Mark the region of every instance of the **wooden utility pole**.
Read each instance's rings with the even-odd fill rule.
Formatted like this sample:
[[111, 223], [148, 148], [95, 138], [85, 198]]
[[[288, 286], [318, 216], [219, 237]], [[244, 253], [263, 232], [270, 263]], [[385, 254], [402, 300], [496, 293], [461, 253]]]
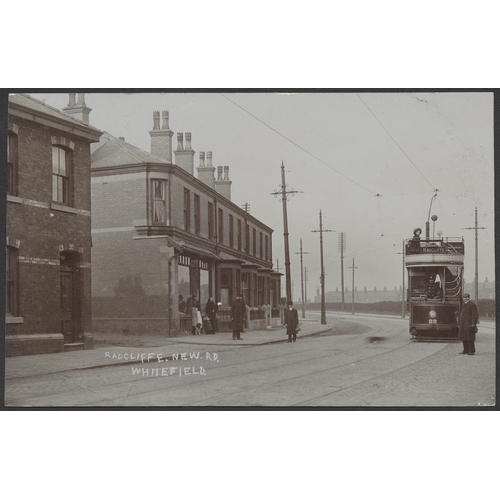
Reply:
[[320, 249], [321, 271], [320, 281], [321, 285], [321, 324], [326, 324], [326, 316], [325, 293], [325, 277], [324, 268], [323, 245], [323, 232], [332, 232], [332, 230], [324, 230], [322, 226], [322, 213], [320, 209], [319, 218], [320, 222], [319, 225], [320, 229], [312, 231], [316, 233], [319, 232], [320, 234]]
[[304, 279], [304, 291], [305, 299], [306, 309], [307, 307], [307, 268], [305, 268], [304, 271], [305, 278]]
[[357, 269], [354, 264], [354, 256], [353, 258], [352, 267], [350, 267], [352, 270], [352, 314], [354, 314], [354, 302], [355, 300], [354, 283], [355, 269]]
[[397, 253], [402, 255], [402, 303], [401, 318], [405, 318], [406, 313], [405, 302], [405, 276], [406, 272], [405, 267], [405, 241], [403, 238], [403, 242], [402, 251]]
[[292, 295], [292, 291], [290, 267], [289, 238], [287, 214], [287, 207], [286, 203], [289, 195], [293, 195], [301, 192], [292, 189], [288, 190], [285, 180], [285, 168], [282, 160], [281, 172], [282, 182], [279, 190], [276, 190], [271, 194], [275, 196], [281, 196], [281, 201], [283, 205], [284, 244], [285, 256], [285, 267], [286, 289], [286, 298], [287, 302], [291, 300]]
[[478, 299], [478, 229], [486, 229], [486, 227], [478, 227], [478, 219], [477, 206], [475, 209], [475, 227], [462, 228], [468, 230], [475, 230], [475, 301], [477, 305]]
[[305, 318], [305, 303], [304, 284], [304, 276], [303, 259], [303, 255], [305, 254], [309, 254], [309, 252], [303, 252], [302, 245], [302, 239], [300, 239], [300, 252], [295, 252], [296, 254], [300, 254], [301, 268], [301, 283], [302, 305], [302, 318]]
[[343, 263], [345, 247], [345, 233], [341, 232], [339, 235], [339, 251], [341, 254], [341, 275], [342, 297], [342, 309], [343, 311], [345, 307], [344, 286], [344, 263]]

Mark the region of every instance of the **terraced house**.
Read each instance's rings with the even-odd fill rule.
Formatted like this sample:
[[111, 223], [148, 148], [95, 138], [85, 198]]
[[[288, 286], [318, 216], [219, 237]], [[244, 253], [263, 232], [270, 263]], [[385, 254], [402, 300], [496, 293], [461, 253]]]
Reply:
[[190, 331], [190, 318], [179, 312], [178, 297], [195, 297], [202, 310], [210, 296], [228, 309], [238, 292], [242, 294], [247, 305], [253, 307], [265, 305], [279, 306], [280, 274], [272, 270], [272, 229], [231, 201], [231, 183], [228, 166], [212, 166], [212, 152], [200, 152], [196, 178], [191, 133], [177, 133], [177, 150], [173, 150], [172, 140], [174, 132], [170, 130], [168, 111], [153, 112], [153, 128], [149, 132], [151, 139], [151, 152], [144, 151], [106, 132], [92, 152], [92, 229], [93, 251], [92, 276], [93, 322], [95, 331], [165, 332], [170, 335]]
[[55, 352], [92, 346], [91, 317], [91, 219], [90, 174], [90, 144], [99, 140], [101, 132], [88, 124], [90, 109], [86, 106], [83, 94], [71, 94], [68, 106], [61, 111], [25, 94], [9, 95], [8, 118], [8, 151], [6, 290], [6, 356]]

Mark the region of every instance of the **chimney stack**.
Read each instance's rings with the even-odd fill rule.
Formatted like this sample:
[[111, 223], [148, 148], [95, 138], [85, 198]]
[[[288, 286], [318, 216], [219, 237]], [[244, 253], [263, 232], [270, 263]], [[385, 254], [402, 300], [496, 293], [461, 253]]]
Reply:
[[162, 128], [160, 129], [160, 111], [153, 111], [153, 129], [149, 131], [151, 138], [151, 154], [171, 164], [172, 162], [172, 139], [173, 133], [169, 128], [169, 111], [162, 111]]
[[218, 166], [218, 176], [215, 182], [215, 188], [217, 192], [229, 200], [231, 200], [231, 186], [232, 182], [229, 178], [229, 167], [227, 166], [221, 167], [223, 166]]
[[186, 132], [185, 134], [186, 144], [184, 149], [183, 144], [183, 133], [177, 133], [178, 147], [175, 153], [175, 163], [184, 170], [194, 176], [194, 156], [195, 152], [191, 146], [191, 132]]
[[85, 99], [85, 93], [78, 93], [78, 102], [76, 102], [75, 93], [69, 93], [69, 101], [67, 107], [62, 110], [67, 114], [67, 115], [84, 123], [89, 125], [89, 115], [92, 110], [86, 106]]
[[215, 189], [215, 180], [214, 175], [215, 169], [212, 165], [212, 152], [208, 151], [206, 154], [207, 161], [207, 165], [205, 167], [205, 152], [200, 152], [200, 166], [197, 168], [198, 172], [198, 179], [207, 184], [210, 188]]

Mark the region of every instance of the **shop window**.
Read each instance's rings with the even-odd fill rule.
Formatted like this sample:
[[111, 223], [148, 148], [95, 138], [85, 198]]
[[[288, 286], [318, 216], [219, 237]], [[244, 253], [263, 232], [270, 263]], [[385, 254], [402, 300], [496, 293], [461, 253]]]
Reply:
[[231, 269], [221, 269], [220, 279], [221, 297], [221, 301], [224, 306], [231, 305], [232, 298], [231, 287]]
[[250, 305], [249, 286], [249, 273], [242, 273], [241, 276], [241, 291], [245, 304]]
[[259, 306], [264, 305], [265, 301], [264, 292], [264, 277], [258, 277], [258, 298], [257, 298]]
[[71, 153], [70, 151], [58, 146], [52, 146], [52, 200], [62, 204], [70, 205], [70, 186], [71, 164]]
[[153, 212], [152, 216], [153, 224], [166, 224], [166, 181], [162, 180], [152, 180], [152, 186]]

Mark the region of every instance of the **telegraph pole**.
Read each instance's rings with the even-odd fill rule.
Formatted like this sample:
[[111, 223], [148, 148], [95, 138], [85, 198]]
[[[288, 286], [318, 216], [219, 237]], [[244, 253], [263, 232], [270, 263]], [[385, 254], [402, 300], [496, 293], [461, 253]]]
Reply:
[[473, 227], [464, 228], [462, 229], [469, 230], [475, 229], [475, 301], [477, 305], [478, 299], [478, 229], [486, 229], [486, 227], [478, 227], [478, 219], [477, 206], [475, 209], [475, 226]]
[[306, 308], [307, 306], [307, 268], [305, 268], [304, 271], [305, 276], [304, 281], [304, 290]]
[[341, 232], [339, 235], [339, 250], [341, 254], [341, 274], [342, 296], [342, 309], [343, 311], [345, 306], [344, 287], [344, 267], [343, 263], [345, 247], [345, 233]]
[[354, 277], [355, 269], [357, 269], [354, 264], [354, 258], [353, 256], [352, 271], [352, 313], [354, 316], [354, 302], [355, 298], [354, 287]]
[[294, 195], [302, 192], [291, 189], [287, 191], [287, 185], [285, 181], [285, 168], [282, 160], [281, 172], [282, 182], [279, 190], [276, 190], [271, 194], [275, 196], [281, 196], [281, 201], [283, 205], [284, 244], [285, 254], [285, 266], [286, 288], [286, 298], [287, 302], [291, 300], [292, 292], [290, 265], [289, 240], [287, 213], [287, 207], [286, 203], [289, 195]]
[[323, 246], [323, 232], [332, 232], [332, 230], [324, 230], [322, 226], [322, 213], [320, 209], [319, 217], [320, 223], [320, 227], [319, 231], [315, 230], [310, 232], [320, 233], [320, 248], [321, 270], [321, 275], [320, 279], [321, 285], [321, 324], [326, 324], [326, 316], [325, 293], [325, 276], [324, 269]]
[[[282, 282], [280, 278], [280, 296], [279, 298], [281, 304], [282, 292]], [[277, 272], [280, 272], [279, 261], [277, 258]]]
[[304, 285], [304, 276], [303, 259], [303, 255], [305, 254], [309, 254], [309, 252], [303, 252], [302, 245], [302, 239], [300, 239], [300, 252], [295, 252], [296, 254], [300, 254], [301, 268], [301, 281], [302, 303], [302, 318], [305, 318], [305, 304]]

